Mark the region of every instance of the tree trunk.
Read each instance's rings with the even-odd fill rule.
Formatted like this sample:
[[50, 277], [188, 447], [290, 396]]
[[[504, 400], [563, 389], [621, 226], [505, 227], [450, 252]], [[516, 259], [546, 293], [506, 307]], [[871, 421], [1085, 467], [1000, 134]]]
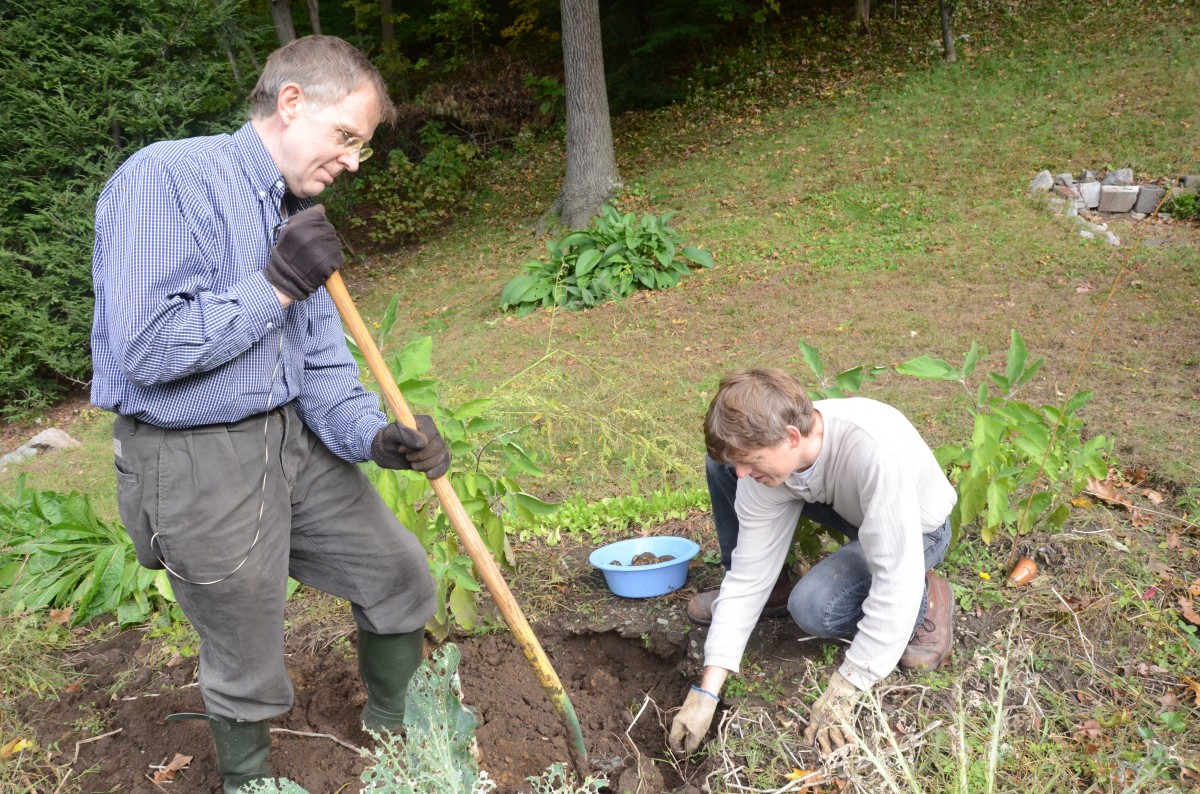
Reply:
[[291, 8], [289, 0], [269, 0], [270, 9], [279, 44], [281, 46], [285, 45], [296, 39], [296, 35], [293, 21]]
[[855, 17], [860, 26], [863, 33], [869, 37], [871, 36], [870, 25], [870, 0], [855, 0]]
[[380, 0], [381, 36], [382, 47], [385, 52], [389, 52], [394, 49], [395, 41], [395, 28], [393, 6], [392, 0]]
[[954, 0], [939, 0], [939, 5], [944, 53], [944, 61], [948, 63], [956, 63], [956, 57], [953, 28]]
[[551, 211], [560, 210], [561, 223], [572, 229], [582, 229], [621, 185], [615, 160], [603, 62], [598, 0], [561, 0], [562, 40], [564, 63], [566, 119], [566, 172], [562, 188]]
[[320, 15], [319, 0], [307, 0], [307, 4], [311, 27], [313, 35], [321, 35]]

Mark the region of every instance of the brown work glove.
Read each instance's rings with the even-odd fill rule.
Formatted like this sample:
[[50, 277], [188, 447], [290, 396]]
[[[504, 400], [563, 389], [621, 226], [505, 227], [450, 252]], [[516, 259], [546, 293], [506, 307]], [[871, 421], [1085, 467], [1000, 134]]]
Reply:
[[813, 746], [814, 736], [823, 755], [845, 746], [848, 734], [844, 730], [852, 723], [854, 707], [863, 693], [836, 670], [832, 675], [825, 691], [812, 706], [809, 723], [804, 733], [804, 743], [808, 746]]
[[719, 700], [714, 694], [693, 685], [682, 706], [673, 720], [668, 740], [669, 748], [677, 754], [690, 754], [698, 749], [711, 724]]
[[371, 447], [371, 458], [380, 468], [409, 469], [424, 473], [430, 479], [436, 479], [446, 474], [450, 464], [451, 456], [431, 417], [427, 415], [419, 415], [415, 417], [417, 429], [410, 428], [397, 422], [388, 425], [377, 432]]
[[323, 205], [315, 205], [290, 217], [282, 228], [264, 271], [265, 278], [281, 293], [296, 301], [303, 301], [325, 283], [329, 276], [345, 263], [336, 231], [327, 219]]

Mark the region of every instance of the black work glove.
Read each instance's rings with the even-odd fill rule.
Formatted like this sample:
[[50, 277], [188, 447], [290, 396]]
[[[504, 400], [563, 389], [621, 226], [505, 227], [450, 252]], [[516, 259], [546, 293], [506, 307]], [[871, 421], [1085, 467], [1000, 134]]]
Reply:
[[371, 458], [380, 468], [409, 469], [425, 473], [429, 479], [437, 479], [446, 473], [450, 464], [451, 456], [431, 417], [427, 415], [416, 415], [417, 430], [407, 427], [397, 422], [387, 425], [376, 434], [371, 447]]
[[303, 301], [325, 283], [329, 276], [345, 263], [336, 231], [327, 219], [323, 205], [316, 205], [291, 216], [281, 230], [264, 271], [266, 279], [283, 294], [296, 301]]

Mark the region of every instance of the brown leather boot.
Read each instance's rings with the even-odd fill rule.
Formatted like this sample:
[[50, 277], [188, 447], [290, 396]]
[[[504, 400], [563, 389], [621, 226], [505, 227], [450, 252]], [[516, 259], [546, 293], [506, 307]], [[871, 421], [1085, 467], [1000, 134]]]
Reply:
[[[787, 615], [787, 605], [792, 587], [785, 570], [780, 575], [771, 592], [765, 606], [760, 614], [760, 618], [775, 618]], [[690, 600], [687, 609], [687, 616], [692, 623], [704, 626], [710, 625], [712, 621], [712, 608], [715, 600], [721, 591], [717, 589], [698, 594]]]
[[942, 666], [951, 652], [953, 641], [953, 625], [954, 599], [949, 583], [931, 570], [926, 572], [927, 595], [928, 602], [922, 623], [917, 629], [901, 657], [899, 663], [900, 667], [911, 670], [924, 671], [936, 670]]

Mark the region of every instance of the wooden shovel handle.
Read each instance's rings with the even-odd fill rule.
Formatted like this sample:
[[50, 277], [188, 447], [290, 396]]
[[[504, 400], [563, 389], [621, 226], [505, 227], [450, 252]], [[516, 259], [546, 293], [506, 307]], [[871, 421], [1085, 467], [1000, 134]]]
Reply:
[[[447, 475], [430, 481], [435, 494], [481, 578], [491, 593], [500, 611], [568, 732], [568, 746], [574, 767], [583, 780], [588, 774], [587, 755], [579, 722], [572, 705], [556, 673], [511, 592], [491, 554], [461, 503]], [[335, 271], [325, 285], [350, 333], [364, 356], [387, 404], [398, 421], [411, 428], [415, 428], [415, 419], [351, 297], [340, 274]]]

